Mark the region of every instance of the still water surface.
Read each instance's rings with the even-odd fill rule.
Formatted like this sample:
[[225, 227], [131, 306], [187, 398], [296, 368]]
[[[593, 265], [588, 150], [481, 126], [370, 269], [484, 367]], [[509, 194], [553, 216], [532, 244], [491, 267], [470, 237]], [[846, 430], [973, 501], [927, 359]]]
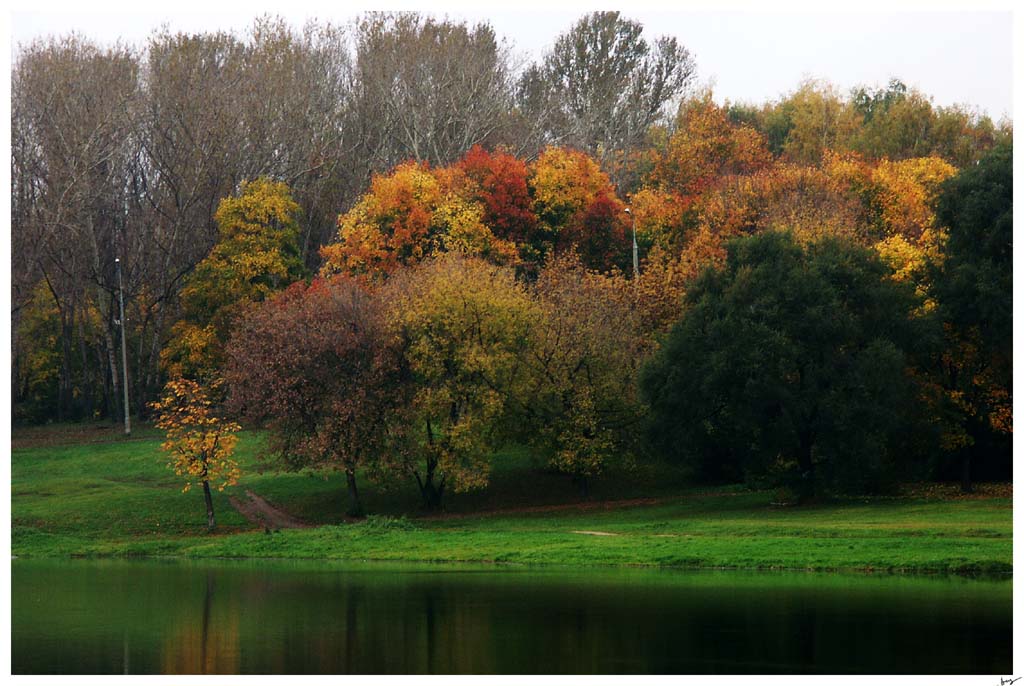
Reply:
[[12, 666], [14, 673], [963, 673], [1011, 673], [1012, 586], [1010, 580], [776, 573], [534, 569], [479, 567], [364, 565], [266, 561], [247, 562], [53, 561], [12, 561]]

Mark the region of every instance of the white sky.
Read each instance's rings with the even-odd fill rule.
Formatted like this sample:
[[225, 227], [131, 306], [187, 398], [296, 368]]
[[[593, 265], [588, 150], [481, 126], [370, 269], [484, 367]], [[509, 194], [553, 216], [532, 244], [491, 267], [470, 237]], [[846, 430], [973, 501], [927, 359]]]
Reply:
[[[793, 8], [782, 12], [701, 10], [678, 4], [679, 10], [669, 11], [657, 5], [622, 13], [643, 23], [648, 38], [671, 33], [695, 55], [700, 82], [713, 83], [716, 99], [760, 103], [793, 90], [804, 76], [824, 77], [845, 92], [855, 85], [881, 86], [894, 76], [932, 96], [938, 105], [964, 104], [978, 108], [996, 119], [1013, 114], [1013, 19], [1008, 9], [883, 12], [879, 7], [899, 6], [889, 3], [866, 10], [819, 11]], [[342, 3], [319, 4], [312, 0], [297, 0], [276, 6], [251, 3], [227, 4], [228, 9], [208, 13], [197, 0], [156, 5], [175, 9], [138, 11], [135, 4], [108, 0], [86, 13], [79, 3], [44, 0], [15, 8], [11, 18], [12, 47], [36, 37], [75, 31], [102, 42], [126, 41], [139, 44], [156, 28], [165, 23], [173, 30], [194, 31], [226, 29], [244, 32], [256, 15], [265, 12], [280, 15], [298, 27], [310, 17], [341, 24], [356, 16], [361, 8]], [[481, 3], [418, 7], [423, 11], [474, 21], [487, 21], [524, 56], [537, 56], [588, 8], [526, 0], [519, 10], [480, 11]]]

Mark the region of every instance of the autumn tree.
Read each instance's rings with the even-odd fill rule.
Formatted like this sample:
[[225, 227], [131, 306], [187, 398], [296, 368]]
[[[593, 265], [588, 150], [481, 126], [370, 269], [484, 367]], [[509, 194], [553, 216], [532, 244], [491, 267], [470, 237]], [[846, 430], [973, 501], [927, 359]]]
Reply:
[[844, 150], [849, 148], [849, 142], [860, 124], [860, 116], [828, 82], [805, 80], [796, 91], [790, 94], [781, 106], [786, 113], [788, 128], [783, 146], [783, 152], [788, 159], [801, 164], [820, 165], [827, 150]]
[[517, 249], [512, 242], [498, 238], [484, 222], [486, 208], [467, 191], [464, 173], [457, 167], [432, 170], [424, 164], [409, 162], [396, 167], [389, 175], [375, 175], [370, 189], [351, 210], [339, 217], [337, 242], [324, 247], [321, 252], [325, 262], [320, 272], [325, 275], [342, 273], [362, 277], [371, 281], [382, 279], [400, 267], [414, 264], [437, 252], [451, 251], [480, 256], [500, 264], [515, 262]]
[[189, 276], [181, 292], [183, 316], [172, 328], [172, 337], [162, 353], [162, 361], [171, 377], [213, 378], [223, 363], [223, 349], [229, 337], [234, 318], [245, 303], [261, 301], [303, 276], [304, 270], [298, 251], [298, 208], [285, 184], [267, 179], [259, 179], [242, 185], [239, 194], [222, 200], [215, 216], [220, 232], [217, 244]]
[[548, 261], [532, 288], [540, 314], [534, 327], [524, 359], [528, 381], [515, 389], [526, 394], [516, 400], [524, 421], [521, 427], [529, 443], [546, 455], [553, 467], [572, 476], [585, 495], [590, 479], [602, 473], [615, 459], [623, 460], [635, 455], [637, 428], [642, 412], [636, 392], [636, 371], [653, 340], [642, 334], [642, 311], [634, 301], [634, 289], [625, 278], [587, 270], [574, 253]]
[[529, 173], [526, 163], [504, 150], [490, 152], [479, 146], [474, 146], [456, 165], [464, 175], [464, 194], [467, 198], [480, 203], [484, 209], [481, 220], [498, 239], [511, 242], [518, 247], [521, 261], [535, 265], [540, 259], [542, 249], [538, 226], [538, 218], [535, 213], [528, 183]]
[[706, 91], [699, 97], [688, 100], [681, 105], [676, 122], [676, 129], [669, 139], [664, 152], [655, 155], [654, 167], [648, 181], [656, 187], [676, 193], [684, 197], [692, 197], [700, 194], [723, 176], [753, 174], [769, 165], [771, 158], [762, 135], [752, 127], [730, 121], [727, 110], [713, 102], [711, 91]]
[[905, 411], [917, 394], [907, 370], [913, 356], [928, 346], [931, 320], [911, 316], [917, 302], [910, 286], [892, 281], [884, 264], [868, 249], [835, 239], [823, 239], [803, 247], [784, 233], [770, 232], [731, 241], [724, 270], [707, 270], [687, 291], [683, 316], [641, 377], [641, 386], [650, 405], [653, 441], [664, 454], [689, 461], [704, 478], [734, 479], [771, 477], [793, 489], [804, 501], [825, 490], [860, 491], [878, 488], [897, 457], [888, 451], [894, 436], [905, 427]]
[[724, 179], [694, 202], [693, 212], [696, 216], [697, 232], [706, 241], [721, 243], [733, 237], [774, 230], [790, 231], [802, 243], [826, 236], [839, 236], [860, 242], [867, 241], [867, 214], [862, 198], [846, 184], [838, 180], [822, 169], [783, 162], [779, 162], [750, 176], [735, 176]]
[[533, 193], [534, 206], [544, 236], [544, 252], [577, 250], [588, 268], [607, 269], [629, 258], [629, 246], [625, 238], [626, 215], [625, 206], [617, 196], [609, 178], [600, 168], [594, 159], [582, 152], [565, 148], [552, 147], [545, 150], [533, 165], [530, 182]]
[[363, 467], [379, 472], [391, 412], [402, 403], [403, 391], [396, 349], [388, 335], [380, 300], [364, 284], [349, 277], [339, 276], [316, 280], [308, 287], [299, 282], [262, 304], [253, 307], [238, 321], [227, 350], [227, 379], [230, 407], [237, 413], [268, 428], [268, 452], [287, 468], [344, 472], [348, 491], [348, 515], [358, 516], [363, 513], [356, 481], [356, 470]]
[[183, 491], [188, 492], [196, 480], [202, 484], [206, 508], [208, 529], [212, 531], [216, 525], [210, 483], [214, 482], [219, 491], [236, 484], [241, 473], [237, 463], [232, 457], [237, 443], [238, 424], [220, 417], [215, 410], [214, 397], [219, 394], [218, 384], [205, 386], [188, 379], [177, 378], [168, 382], [165, 386], [162, 398], [151, 405], [156, 417], [156, 427], [166, 432], [166, 440], [161, 447], [170, 457], [168, 465], [178, 476], [187, 479]]
[[464, 491], [484, 487], [488, 480], [490, 455], [508, 433], [508, 398], [522, 396], [512, 389], [520, 381], [522, 356], [538, 311], [522, 285], [516, 283], [513, 270], [450, 252], [393, 275], [386, 284], [384, 293], [390, 330], [395, 335], [410, 376], [410, 400], [394, 429], [403, 435], [398, 468], [415, 477], [427, 509], [441, 508], [445, 490]]
[[990, 119], [962, 106], [942, 107], [934, 105], [931, 98], [896, 79], [891, 79], [885, 88], [858, 87], [851, 93], [851, 105], [861, 116], [863, 122], [850, 141], [851, 147], [869, 158], [897, 160], [937, 156], [958, 167], [964, 167], [975, 162], [997, 143], [998, 132]]
[[629, 205], [631, 222], [635, 222], [638, 243], [647, 248], [654, 246], [673, 252], [678, 252], [689, 238], [696, 223], [696, 218], [692, 198], [685, 198], [677, 193], [646, 187], [629, 196]]

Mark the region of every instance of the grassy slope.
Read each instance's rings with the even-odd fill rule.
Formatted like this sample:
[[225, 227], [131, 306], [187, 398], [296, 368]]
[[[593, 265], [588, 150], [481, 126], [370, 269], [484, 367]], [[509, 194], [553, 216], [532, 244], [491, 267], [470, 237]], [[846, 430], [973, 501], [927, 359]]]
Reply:
[[[804, 508], [772, 507], [769, 494], [734, 490], [703, 493], [681, 487], [679, 475], [662, 469], [603, 479], [594, 484], [592, 499], [652, 497], [657, 503], [608, 509], [598, 504], [545, 511], [481, 514], [482, 510], [544, 505], [579, 500], [566, 478], [533, 469], [527, 454], [513, 451], [498, 455], [491, 488], [481, 493], [455, 495], [448, 500], [449, 512], [461, 516], [438, 519], [418, 517], [416, 490], [406, 484], [383, 491], [362, 483], [365, 504], [371, 512], [411, 516], [407, 521], [372, 519], [356, 525], [342, 523], [344, 484], [342, 478], [252, 471], [260, 437], [247, 433], [240, 444], [239, 458], [250, 470], [233, 493], [251, 489], [295, 515], [323, 527], [271, 534], [258, 532], [229, 506], [225, 494], [215, 494], [220, 533], [206, 535], [200, 491], [182, 495], [179, 482], [164, 466], [157, 436], [144, 430], [142, 439], [110, 440], [108, 430], [89, 442], [69, 433], [75, 444], [15, 437], [12, 464], [12, 545], [15, 556], [146, 555], [313, 557], [344, 559], [479, 561], [574, 564], [627, 564], [931, 571], [1009, 570], [1013, 530], [1010, 498], [964, 500], [925, 498], [851, 500]], [[572, 532], [595, 531], [618, 535], [603, 537]]]

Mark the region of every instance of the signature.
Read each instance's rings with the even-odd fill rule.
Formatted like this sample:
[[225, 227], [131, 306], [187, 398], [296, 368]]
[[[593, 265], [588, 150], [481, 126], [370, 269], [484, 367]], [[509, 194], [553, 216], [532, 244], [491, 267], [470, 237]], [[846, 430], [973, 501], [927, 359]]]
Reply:
[[1004, 678], [1000, 677], [1000, 686], [1010, 686], [1024, 677], [1008, 678]]

